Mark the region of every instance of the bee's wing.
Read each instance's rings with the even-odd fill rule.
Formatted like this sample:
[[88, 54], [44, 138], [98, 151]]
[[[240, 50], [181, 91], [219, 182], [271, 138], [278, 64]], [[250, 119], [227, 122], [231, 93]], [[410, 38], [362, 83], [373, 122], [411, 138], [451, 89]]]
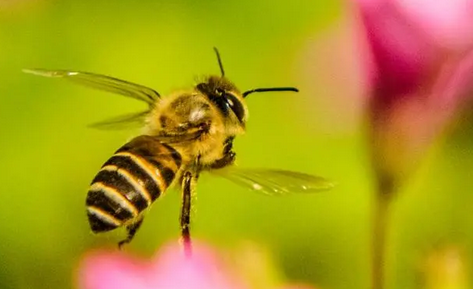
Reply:
[[24, 69], [23, 72], [46, 77], [60, 78], [64, 78], [83, 85], [110, 92], [141, 100], [151, 105], [160, 97], [159, 93], [152, 89], [145, 86], [108, 76], [85, 72], [76, 71], [58, 70], [30, 69]]
[[328, 190], [334, 187], [333, 183], [321, 177], [320, 177], [298, 172], [274, 169], [242, 168], [236, 166], [232, 166], [227, 168], [212, 171], [212, 173], [227, 179], [237, 184], [255, 191], [268, 195], [284, 195], [296, 193], [309, 193]]
[[102, 121], [88, 125], [89, 127], [97, 129], [106, 130], [123, 129], [136, 128], [142, 126], [145, 122], [145, 120], [150, 111], [146, 110], [141, 112], [136, 113], [132, 113], [115, 117]]

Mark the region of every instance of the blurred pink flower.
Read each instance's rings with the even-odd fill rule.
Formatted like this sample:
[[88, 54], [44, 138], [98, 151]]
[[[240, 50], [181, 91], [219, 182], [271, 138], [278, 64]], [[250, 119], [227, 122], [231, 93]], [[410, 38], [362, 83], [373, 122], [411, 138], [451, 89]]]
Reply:
[[[86, 255], [79, 268], [78, 282], [81, 289], [199, 289], [249, 289], [248, 284], [237, 275], [237, 270], [233, 270], [220, 258], [215, 250], [202, 244], [195, 244], [192, 256], [186, 257], [181, 247], [177, 243], [163, 247], [152, 260], [142, 260], [118, 251], [112, 252], [102, 251], [92, 252]], [[306, 286], [289, 286], [284, 289], [312, 289]]]
[[473, 54], [470, 56], [473, 45], [473, 0], [432, 1], [422, 0], [355, 0], [356, 6], [359, 10], [361, 26], [359, 32], [370, 55], [364, 62], [367, 80], [374, 151], [375, 166], [381, 179], [389, 178], [394, 182], [410, 170], [437, 134], [441, 131], [464, 101], [473, 87], [470, 80], [473, 76]]
[[196, 244], [192, 257], [186, 257], [181, 247], [176, 244], [164, 247], [153, 260], [147, 261], [137, 259], [122, 252], [94, 252], [89, 254], [82, 263], [79, 273], [80, 288], [85, 289], [169, 289], [210, 289], [214, 288], [225, 289], [243, 289], [247, 288], [245, 284], [232, 275], [230, 270], [218, 259], [217, 255], [212, 249], [201, 244]]
[[[339, 24], [309, 40], [308, 49], [301, 62], [306, 72], [306, 91], [310, 92], [310, 124], [321, 127], [326, 126], [332, 134], [342, 122], [344, 128], [358, 130], [361, 119], [368, 120], [369, 143], [376, 186], [372, 229], [372, 272], [371, 289], [384, 289], [384, 274], [386, 239], [389, 224], [390, 204], [398, 188], [416, 167], [429, 147], [448, 125], [459, 119], [465, 106], [473, 94], [473, 0], [351, 0], [349, 8], [341, 14], [342, 18]], [[331, 118], [323, 124], [324, 116]]]
[[361, 118], [368, 114], [370, 128], [373, 163], [380, 179], [390, 178], [397, 182], [410, 173], [432, 142], [458, 114], [460, 108], [470, 97], [473, 85], [473, 0], [446, 0], [442, 1], [420, 0], [347, 0], [350, 5], [338, 24], [308, 40], [307, 51], [302, 55], [300, 63], [304, 70], [300, 78], [306, 78], [301, 90], [308, 91], [311, 104], [301, 109], [307, 111], [307, 122], [320, 131], [332, 133], [358, 131]]
[[428, 1], [424, 0], [354, 0], [355, 6], [359, 11], [358, 40], [364, 44], [359, 46], [368, 51], [360, 55], [366, 56], [361, 61], [366, 77], [373, 163], [377, 179], [376, 203], [373, 217], [372, 270], [372, 289], [383, 289], [385, 284], [384, 273], [386, 241], [389, 219], [389, 206], [398, 186], [417, 164], [434, 139], [456, 115], [473, 91], [473, 45], [473, 0]]

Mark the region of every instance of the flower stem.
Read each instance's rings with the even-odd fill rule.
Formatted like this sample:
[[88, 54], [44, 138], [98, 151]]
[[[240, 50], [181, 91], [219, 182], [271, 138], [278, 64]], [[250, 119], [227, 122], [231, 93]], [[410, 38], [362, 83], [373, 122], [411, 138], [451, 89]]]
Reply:
[[389, 225], [389, 209], [394, 193], [394, 186], [392, 182], [380, 180], [374, 206], [374, 211], [372, 223], [372, 278], [371, 289], [385, 289], [385, 271], [387, 242], [386, 242]]

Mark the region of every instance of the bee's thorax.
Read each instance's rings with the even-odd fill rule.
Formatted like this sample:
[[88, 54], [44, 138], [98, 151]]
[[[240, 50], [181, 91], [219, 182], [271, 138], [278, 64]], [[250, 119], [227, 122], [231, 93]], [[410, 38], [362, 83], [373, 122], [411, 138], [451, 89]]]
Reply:
[[[190, 142], [186, 142], [173, 145], [186, 160], [192, 161], [198, 158], [204, 167], [213, 163], [224, 156], [226, 143], [228, 139], [244, 133], [247, 113], [243, 98], [239, 94], [238, 90], [228, 81], [223, 78], [215, 77], [210, 77], [208, 82], [198, 84], [194, 90], [182, 91], [173, 94], [160, 100], [151, 113], [147, 121], [147, 125], [144, 133], [148, 135], [171, 135], [176, 133], [191, 132], [205, 126], [205, 132], [198, 138]], [[229, 94], [232, 99], [228, 101], [232, 106], [223, 107], [225, 99]], [[220, 90], [223, 89], [234, 89], [231, 91]]]

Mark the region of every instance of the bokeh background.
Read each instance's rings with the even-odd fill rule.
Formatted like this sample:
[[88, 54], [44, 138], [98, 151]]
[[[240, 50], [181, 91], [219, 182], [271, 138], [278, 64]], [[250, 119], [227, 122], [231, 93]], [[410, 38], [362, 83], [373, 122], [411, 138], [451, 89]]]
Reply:
[[[318, 194], [272, 198], [252, 193], [228, 182], [205, 175], [200, 179], [192, 230], [194, 237], [229, 250], [248, 240], [266, 248], [272, 255], [276, 267], [290, 280], [315, 284], [321, 288], [367, 288], [369, 283], [370, 219], [374, 184], [369, 157], [363, 111], [364, 100], [360, 93], [355, 70], [331, 65], [332, 60], [341, 59], [351, 65], [352, 50], [333, 36], [341, 27], [350, 26], [350, 6], [341, 1], [303, 0], [297, 2], [232, 0], [228, 1], [108, 1], [0, 0], [0, 288], [75, 288], [74, 271], [82, 255], [93, 247], [115, 247], [116, 235], [97, 237], [90, 233], [85, 215], [84, 201], [89, 183], [102, 164], [119, 147], [136, 134], [139, 130], [101, 131], [87, 128], [87, 124], [143, 108], [142, 104], [133, 100], [70, 84], [66, 81], [36, 77], [20, 72], [24, 68], [72, 69], [110, 75], [152, 87], [164, 95], [174, 90], [191, 86], [199, 76], [220, 73], [212, 48], [219, 47], [227, 75], [243, 90], [259, 87], [282, 86], [298, 86], [300, 93], [255, 94], [249, 97], [250, 118], [246, 135], [235, 141], [240, 166], [282, 168], [320, 175], [334, 180], [338, 185], [331, 191]], [[469, 260], [473, 246], [473, 219], [471, 215], [473, 200], [471, 115], [465, 114], [437, 143], [421, 167], [402, 188], [403, 194], [394, 203], [392, 225], [389, 229], [388, 282], [391, 288], [422, 288], [430, 253], [443, 248], [457, 248], [464, 260]], [[171, 191], [154, 205], [134, 241], [126, 250], [144, 256], [151, 256], [163, 243], [178, 239], [179, 193]]]

